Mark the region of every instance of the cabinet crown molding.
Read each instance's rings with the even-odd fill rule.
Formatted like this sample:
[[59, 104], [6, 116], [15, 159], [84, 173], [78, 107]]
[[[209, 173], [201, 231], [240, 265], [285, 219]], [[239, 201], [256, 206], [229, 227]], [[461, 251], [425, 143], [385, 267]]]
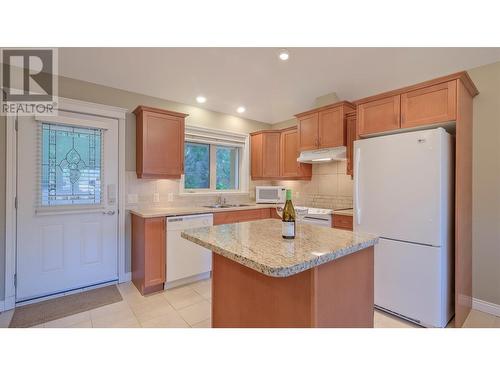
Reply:
[[172, 111], [151, 107], [140, 105], [132, 112], [137, 115], [142, 112], [151, 112], [168, 115], [176, 117], [184, 118], [190, 115], [173, 111]]
[[267, 133], [280, 133], [284, 130], [287, 130], [285, 129], [266, 129], [264, 130], [260, 130], [250, 133], [251, 136], [254, 135], [262, 134]]
[[466, 71], [462, 71], [453, 74], [437, 78], [412, 85], [386, 92], [359, 99], [353, 102], [356, 105], [362, 104], [368, 102], [381, 99], [392, 96], [398, 95], [430, 86], [455, 80], [461, 80], [465, 87], [472, 97], [473, 97], [479, 94], [479, 92], [469, 75]]
[[303, 112], [293, 115], [296, 117], [301, 117], [314, 113], [334, 108], [342, 106], [345, 106], [350, 108], [355, 109], [355, 105], [352, 103], [348, 101], [342, 101], [335, 103], [316, 108]]

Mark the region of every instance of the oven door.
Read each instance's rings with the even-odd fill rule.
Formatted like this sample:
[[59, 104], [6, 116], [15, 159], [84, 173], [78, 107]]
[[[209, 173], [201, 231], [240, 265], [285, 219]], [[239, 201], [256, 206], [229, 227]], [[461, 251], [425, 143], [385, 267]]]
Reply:
[[327, 215], [315, 216], [307, 215], [302, 219], [302, 223], [307, 224], [320, 226], [327, 227], [332, 227], [332, 222], [331, 215]]

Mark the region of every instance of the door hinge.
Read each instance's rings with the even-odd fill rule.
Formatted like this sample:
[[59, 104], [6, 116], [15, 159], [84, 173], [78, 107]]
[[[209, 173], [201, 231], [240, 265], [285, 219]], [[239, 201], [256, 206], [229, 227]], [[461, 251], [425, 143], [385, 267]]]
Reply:
[[16, 195], [15, 200], [14, 204], [16, 210], [18, 207], [18, 199]]
[[14, 274], [14, 287], [17, 287], [17, 274]]

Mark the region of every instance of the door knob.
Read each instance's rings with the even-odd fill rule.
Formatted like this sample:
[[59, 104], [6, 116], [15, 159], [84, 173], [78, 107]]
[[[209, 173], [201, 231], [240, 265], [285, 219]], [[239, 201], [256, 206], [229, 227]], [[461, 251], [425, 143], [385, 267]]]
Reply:
[[109, 210], [107, 211], [103, 211], [103, 215], [109, 215], [111, 216], [115, 214], [115, 211], [113, 210]]

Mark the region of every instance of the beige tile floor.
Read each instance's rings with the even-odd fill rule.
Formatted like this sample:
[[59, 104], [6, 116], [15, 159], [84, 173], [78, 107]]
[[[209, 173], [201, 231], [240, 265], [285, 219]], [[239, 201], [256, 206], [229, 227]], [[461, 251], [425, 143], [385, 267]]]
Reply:
[[[189, 327], [198, 328], [210, 328], [211, 309], [211, 280], [204, 280], [189, 285], [158, 293], [145, 297], [141, 295], [132, 283], [119, 284], [118, 288], [123, 297], [123, 301], [42, 324], [36, 328], [137, 328], [141, 327], [150, 328], [185, 328]], [[466, 327], [475, 328], [500, 328], [500, 317], [498, 317], [473, 310], [465, 324]], [[409, 328], [417, 326], [380, 311], [374, 311], [374, 327], [379, 328]], [[14, 309], [0, 314], [0, 328], [7, 327], [12, 317]]]

